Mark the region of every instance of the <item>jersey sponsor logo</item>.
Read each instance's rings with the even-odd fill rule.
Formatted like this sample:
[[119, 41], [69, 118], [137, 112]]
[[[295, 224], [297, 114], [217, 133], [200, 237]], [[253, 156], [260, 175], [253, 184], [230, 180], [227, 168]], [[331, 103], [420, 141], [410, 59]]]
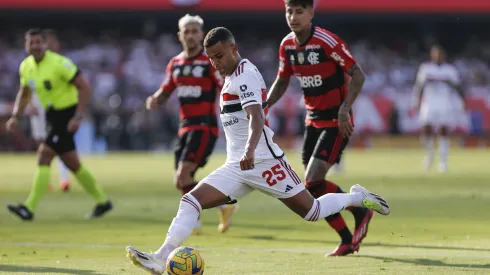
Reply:
[[242, 85], [239, 87], [242, 92], [245, 92], [247, 90], [247, 86], [245, 84], [243, 85]]
[[192, 63], [195, 65], [208, 65], [209, 63], [209, 61], [207, 60], [196, 60]]
[[182, 70], [183, 75], [188, 76], [191, 74], [192, 67], [189, 65], [185, 66], [184, 65], [183, 72]]
[[311, 65], [315, 65], [320, 63], [319, 60], [319, 53], [314, 52], [310, 52], [307, 57], [308, 61]]
[[291, 55], [290, 57], [290, 61], [293, 65], [295, 61], [295, 59], [294, 55]]
[[321, 46], [316, 44], [310, 44], [312, 45], [307, 45], [305, 49], [308, 50], [322, 49], [321, 48]]
[[180, 99], [180, 97], [185, 97], [198, 98], [201, 96], [202, 92], [201, 87], [199, 86], [179, 86], [177, 89], [177, 95]]
[[295, 50], [296, 48], [296, 46], [292, 45], [286, 45], [285, 48], [285, 50]]
[[343, 45], [341, 46], [345, 54], [351, 58], [352, 58], [352, 56], [348, 49], [346, 48], [345, 44], [341, 44]]
[[243, 100], [250, 97], [254, 96], [254, 93], [252, 92], [242, 92], [240, 96], [242, 100]]
[[231, 119], [222, 123], [223, 127], [228, 127], [235, 124], [239, 122], [239, 119], [235, 117]]
[[176, 68], [173, 72], [173, 78], [177, 78], [180, 74], [181, 71], [180, 68]]
[[315, 75], [313, 76], [297, 76], [298, 79], [302, 88], [309, 88], [320, 87], [323, 83], [322, 79], [320, 75]]
[[280, 57], [279, 64], [279, 71], [283, 72], [285, 67], [285, 61], [283, 57]]
[[195, 66], [193, 70], [192, 68], [192, 75], [195, 77], [203, 77], [204, 68], [201, 66]]
[[305, 60], [304, 54], [301, 52], [299, 52], [298, 55], [298, 62], [301, 64], [303, 64]]
[[342, 66], [345, 66], [345, 60], [339, 55], [335, 52], [332, 52], [331, 57], [336, 61]]

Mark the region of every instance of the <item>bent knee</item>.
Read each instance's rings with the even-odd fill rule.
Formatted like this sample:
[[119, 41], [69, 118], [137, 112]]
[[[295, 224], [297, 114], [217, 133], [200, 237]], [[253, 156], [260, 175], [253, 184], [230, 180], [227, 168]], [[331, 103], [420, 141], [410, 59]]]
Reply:
[[41, 165], [45, 166], [46, 165], [50, 165], [53, 159], [56, 155], [56, 153], [50, 148], [48, 147], [43, 144], [39, 147], [38, 152], [38, 164]]

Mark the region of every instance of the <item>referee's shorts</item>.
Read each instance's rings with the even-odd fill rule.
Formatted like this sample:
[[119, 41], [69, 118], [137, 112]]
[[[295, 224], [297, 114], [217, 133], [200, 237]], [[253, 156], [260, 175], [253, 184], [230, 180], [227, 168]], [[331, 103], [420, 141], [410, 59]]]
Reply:
[[72, 151], [76, 149], [74, 139], [74, 133], [68, 132], [68, 124], [71, 119], [75, 116], [77, 105], [72, 106], [61, 110], [56, 110], [51, 107], [46, 110], [47, 135], [44, 143], [54, 150], [58, 155]]

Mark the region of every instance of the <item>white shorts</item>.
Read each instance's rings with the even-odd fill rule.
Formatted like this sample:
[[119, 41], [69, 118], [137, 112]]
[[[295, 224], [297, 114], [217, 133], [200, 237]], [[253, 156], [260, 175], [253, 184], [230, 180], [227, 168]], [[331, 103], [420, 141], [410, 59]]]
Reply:
[[242, 198], [256, 189], [272, 197], [280, 199], [290, 198], [305, 189], [304, 185], [288, 163], [285, 157], [281, 159], [269, 159], [260, 161], [255, 163], [255, 168], [251, 170], [242, 171], [238, 163], [230, 164], [225, 164], [200, 181], [212, 186], [227, 196], [232, 200]]
[[45, 139], [47, 134], [46, 129], [46, 125], [45, 114], [46, 113], [42, 112], [38, 115], [30, 117], [31, 129], [31, 134], [33, 139], [36, 140], [43, 140]]
[[452, 127], [454, 123], [454, 111], [450, 108], [445, 108], [430, 106], [422, 106], [420, 112], [420, 120], [421, 126], [429, 125], [436, 128], [444, 126], [447, 127]]

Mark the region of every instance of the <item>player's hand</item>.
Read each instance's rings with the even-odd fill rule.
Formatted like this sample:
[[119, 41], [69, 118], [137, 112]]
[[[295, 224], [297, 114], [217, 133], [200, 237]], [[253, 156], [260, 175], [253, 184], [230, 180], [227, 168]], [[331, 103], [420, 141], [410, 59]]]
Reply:
[[158, 106], [159, 106], [157, 97], [156, 97], [153, 95], [152, 95], [148, 97], [146, 101], [146, 106], [147, 110], [154, 110], [158, 108]]
[[6, 127], [7, 131], [11, 132], [15, 132], [18, 128], [18, 119], [15, 117], [11, 117], [6, 123]]
[[240, 166], [241, 170], [250, 170], [255, 168], [254, 163], [254, 151], [248, 150], [247, 149], [245, 153], [242, 157], [240, 161]]
[[72, 133], [75, 133], [78, 129], [80, 125], [81, 121], [81, 118], [73, 118], [69, 121], [68, 126], [68, 131]]
[[339, 111], [338, 118], [338, 126], [339, 130], [344, 136], [348, 137], [352, 135], [354, 131], [354, 129], [349, 112], [349, 110], [344, 107], [341, 107]]

